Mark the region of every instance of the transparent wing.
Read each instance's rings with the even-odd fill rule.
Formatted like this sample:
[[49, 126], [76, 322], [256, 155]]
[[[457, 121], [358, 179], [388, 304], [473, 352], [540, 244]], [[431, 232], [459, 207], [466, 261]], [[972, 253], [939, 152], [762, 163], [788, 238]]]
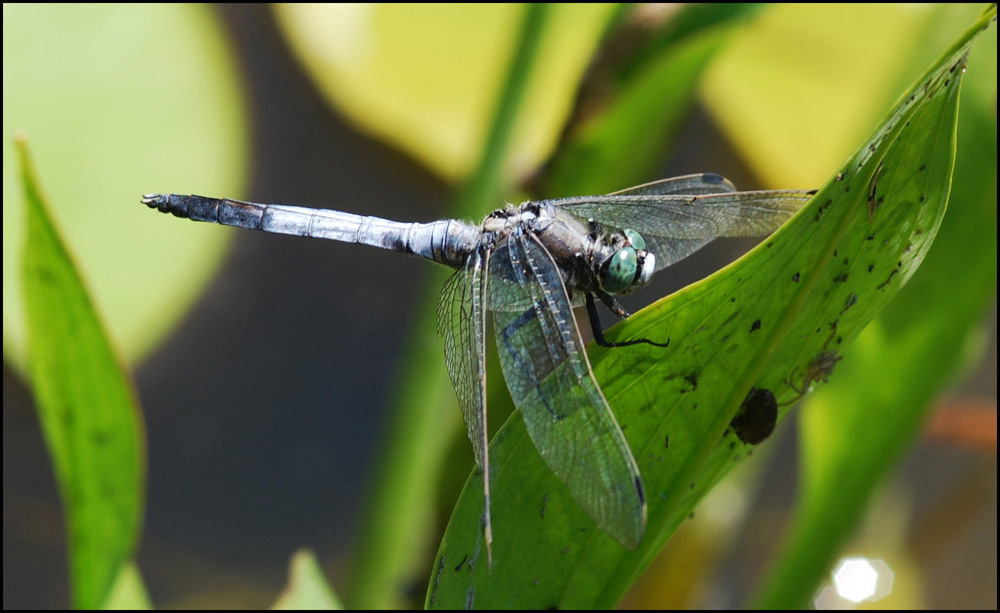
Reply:
[[[528, 307], [520, 312], [505, 310], [494, 312], [498, 351], [503, 372], [514, 402], [520, 410], [529, 435], [548, 466], [566, 485], [577, 503], [606, 531], [627, 548], [637, 546], [645, 530], [646, 507], [638, 468], [623, 435], [592, 373], [560, 273], [552, 257], [531, 233], [517, 227], [497, 251], [507, 251], [506, 257], [494, 257], [490, 269], [491, 294], [498, 289], [493, 284], [493, 277], [512, 277], [518, 281], [498, 288], [508, 293], [520, 292], [517, 302]], [[507, 271], [494, 270], [501, 265], [510, 267]]]
[[486, 304], [484, 300], [488, 289], [488, 274], [491, 249], [479, 247], [469, 258], [464, 268], [455, 272], [445, 283], [438, 305], [438, 333], [444, 337], [446, 365], [462, 411], [477, 462], [483, 473], [484, 504], [483, 529], [489, 563], [492, 567], [492, 532], [489, 482], [490, 478], [486, 402], [485, 341]]
[[488, 256], [478, 250], [469, 260], [465, 268], [455, 272], [445, 283], [438, 304], [438, 332], [444, 339], [446, 365], [461, 408], [478, 465], [485, 469], [487, 456], [485, 382], [485, 346], [484, 339], [485, 315], [484, 292], [487, 278], [484, 267]]
[[715, 173], [702, 173], [668, 178], [613, 192], [609, 195], [689, 195], [711, 194], [729, 192], [735, 192], [736, 188], [729, 180]]
[[553, 201], [560, 209], [582, 220], [593, 219], [607, 228], [636, 230], [642, 235], [649, 250], [656, 255], [656, 271], [689, 255], [716, 237], [764, 236], [772, 232], [806, 203], [814, 192], [798, 190], [711, 193], [699, 195], [662, 194], [647, 195], [631, 193], [592, 197], [567, 198]]

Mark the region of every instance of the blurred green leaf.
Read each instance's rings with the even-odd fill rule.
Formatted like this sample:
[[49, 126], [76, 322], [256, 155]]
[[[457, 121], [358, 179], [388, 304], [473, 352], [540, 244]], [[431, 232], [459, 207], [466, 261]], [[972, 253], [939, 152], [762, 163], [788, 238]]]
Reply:
[[106, 610], [151, 610], [152, 606], [141, 576], [138, 569], [133, 561], [123, 566], [114, 582], [109, 596], [101, 607]]
[[[891, 304], [844, 353], [844, 359], [831, 383], [810, 397], [802, 417], [801, 499], [784, 547], [754, 606], [768, 610], [807, 607], [819, 582], [858, 523], [877, 486], [919, 435], [928, 412], [944, 389], [968, 363], [969, 346], [981, 348], [982, 316], [995, 297], [997, 244], [996, 203], [997, 134], [995, 108], [996, 82], [996, 33], [994, 29], [978, 42], [969, 59], [969, 74], [963, 81], [957, 158], [948, 214], [943, 218], [937, 240], [923, 264]], [[928, 159], [928, 166], [946, 163], [954, 151], [944, 143]], [[976, 27], [990, 22], [981, 18]]]
[[137, 200], [142, 193], [173, 190], [180, 185], [197, 193], [223, 193], [238, 197], [247, 176], [248, 148], [243, 91], [225, 34], [210, 8], [200, 5], [4, 4], [3, 9], [3, 199], [3, 345], [5, 360], [24, 373], [26, 336], [19, 275], [24, 219], [13, 139], [15, 129], [30, 132], [39, 164], [51, 172], [47, 187], [69, 243], [94, 291], [93, 296], [126, 360], [134, 361], [174, 326], [212, 277], [231, 235], [217, 228], [175, 227], [150, 217]]
[[292, 557], [288, 583], [284, 591], [271, 609], [277, 610], [338, 610], [343, 608], [326, 579], [313, 553], [308, 550], [299, 550]]
[[130, 379], [105, 334], [101, 321], [48, 213], [28, 157], [27, 144], [24, 140], [18, 142], [25, 194], [27, 231], [22, 273], [30, 350], [31, 381], [43, 434], [50, 453], [66, 515], [73, 607], [93, 609], [105, 603], [114, 581], [136, 550], [143, 514], [145, 481], [145, 445], [142, 419]]
[[613, 606], [705, 493], [748, 451], [726, 429], [751, 387], [771, 389], [782, 403], [796, 399], [807, 368], [826, 351], [839, 353], [891, 299], [921, 264], [942, 220], [951, 180], [957, 97], [970, 32], [906, 93], [884, 122], [798, 215], [739, 262], [649, 307], [617, 327], [611, 339], [671, 337], [669, 350], [641, 347], [590, 351], [594, 370], [642, 469], [649, 507], [648, 533], [637, 551], [628, 552], [595, 527], [537, 455], [516, 413], [493, 440], [494, 562], [492, 573], [484, 565], [478, 519], [483, 510], [478, 475], [472, 475], [449, 525], [430, 582], [428, 604], [433, 607], [521, 608], [526, 607], [592, 608]]
[[[701, 73], [735, 25], [757, 10], [752, 4], [684, 5], [662, 25], [645, 33], [643, 22], [635, 18], [618, 29], [606, 42], [607, 56], [645, 36], [651, 39], [630, 53], [619, 51], [624, 57], [599, 58], [592, 67], [578, 103], [578, 125], [571, 125], [566, 141], [553, 158], [547, 175], [545, 193], [552, 196], [602, 194], [657, 178], [652, 175], [673, 143], [674, 134], [687, 117]], [[605, 108], [600, 108], [602, 99], [606, 99]]]

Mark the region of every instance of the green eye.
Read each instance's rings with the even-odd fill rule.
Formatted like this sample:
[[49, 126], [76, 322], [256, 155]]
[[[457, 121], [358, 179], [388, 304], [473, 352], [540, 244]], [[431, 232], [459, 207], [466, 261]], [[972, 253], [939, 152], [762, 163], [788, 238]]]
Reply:
[[622, 231], [631, 246], [636, 250], [643, 250], [647, 248], [644, 240], [640, 234], [636, 231], [631, 229], [626, 229]]
[[628, 289], [635, 279], [638, 263], [636, 251], [632, 246], [626, 246], [615, 253], [602, 276], [601, 283], [604, 290], [609, 293], [620, 293]]

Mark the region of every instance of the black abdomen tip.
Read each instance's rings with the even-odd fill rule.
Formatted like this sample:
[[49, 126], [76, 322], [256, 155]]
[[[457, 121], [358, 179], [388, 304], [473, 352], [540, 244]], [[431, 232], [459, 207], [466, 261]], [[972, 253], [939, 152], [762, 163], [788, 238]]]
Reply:
[[163, 213], [171, 213], [176, 216], [184, 218], [188, 218], [188, 208], [186, 199], [175, 196], [159, 194], [145, 194], [141, 201], [150, 208], [154, 208]]

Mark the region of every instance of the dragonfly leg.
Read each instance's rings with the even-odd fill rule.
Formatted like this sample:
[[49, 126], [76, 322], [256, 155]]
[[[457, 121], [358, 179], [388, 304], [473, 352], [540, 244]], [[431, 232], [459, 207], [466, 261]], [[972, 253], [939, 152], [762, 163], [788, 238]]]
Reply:
[[[648, 344], [659, 347], [667, 347], [669, 344], [669, 339], [664, 343], [658, 343], [644, 338], [615, 342], [608, 341], [604, 335], [598, 314], [595, 301], [592, 293], [588, 292], [586, 295], [586, 302], [587, 310], [594, 338], [598, 345], [605, 347], [622, 347], [640, 344]], [[618, 316], [624, 318], [628, 317], [628, 313], [609, 295], [605, 294], [600, 298], [607, 304], [610, 300], [609, 308]]]

